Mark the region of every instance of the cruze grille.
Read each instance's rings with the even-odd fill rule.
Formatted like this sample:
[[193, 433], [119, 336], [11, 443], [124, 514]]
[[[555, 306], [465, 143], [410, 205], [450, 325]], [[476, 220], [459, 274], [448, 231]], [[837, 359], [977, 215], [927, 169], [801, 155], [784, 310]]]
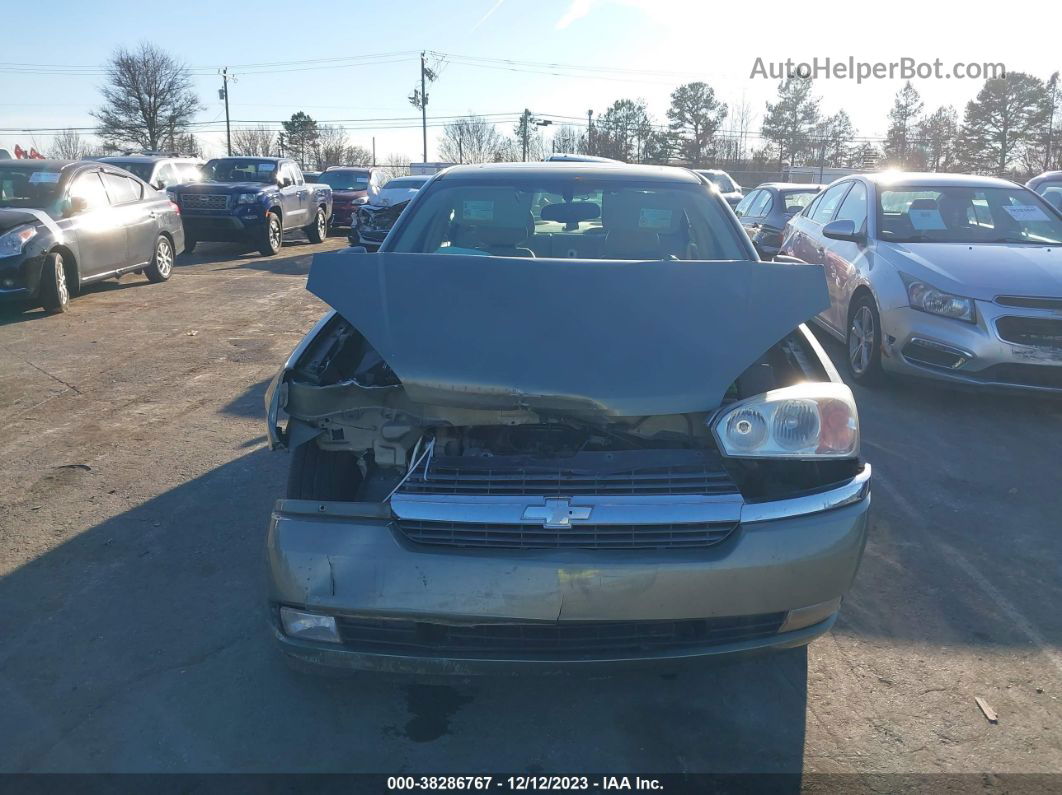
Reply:
[[1029, 346], [1057, 348], [1062, 348], [1062, 319], [1039, 317], [1026, 317], [1008, 316], [999, 318], [996, 322], [996, 327], [1001, 338], [1009, 342]]
[[224, 194], [210, 194], [186, 193], [181, 195], [181, 203], [183, 208], [195, 210], [201, 209], [208, 210], [216, 210], [227, 209], [229, 196]]

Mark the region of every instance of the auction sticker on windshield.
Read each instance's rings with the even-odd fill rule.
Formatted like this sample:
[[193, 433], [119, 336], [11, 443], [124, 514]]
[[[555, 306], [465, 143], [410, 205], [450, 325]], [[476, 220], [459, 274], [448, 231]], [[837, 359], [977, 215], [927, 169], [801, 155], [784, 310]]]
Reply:
[[29, 178], [29, 183], [33, 184], [58, 183], [60, 176], [60, 172], [33, 172]]
[[1023, 221], [1027, 222], [1040, 221], [1046, 221], [1050, 220], [1040, 207], [1033, 205], [1015, 205], [1013, 206], [1004, 206], [1003, 209], [1016, 221]]
[[938, 209], [910, 209], [908, 212], [909, 219], [913, 227], [918, 230], [944, 230], [947, 228]]
[[493, 211], [494, 202], [481, 200], [465, 200], [463, 203], [463, 215], [465, 220], [472, 221], [492, 221], [494, 216]]

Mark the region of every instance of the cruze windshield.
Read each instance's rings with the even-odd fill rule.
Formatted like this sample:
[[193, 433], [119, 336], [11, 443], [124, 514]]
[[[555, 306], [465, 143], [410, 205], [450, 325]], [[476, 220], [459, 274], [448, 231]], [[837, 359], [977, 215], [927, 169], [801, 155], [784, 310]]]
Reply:
[[1033, 192], [1022, 188], [950, 186], [891, 186], [879, 190], [879, 239], [892, 242], [975, 243], [1006, 243], [1052, 245], [1062, 243], [1062, 220]]
[[209, 161], [203, 168], [203, 181], [218, 182], [253, 182], [268, 183], [275, 182], [276, 168], [276, 162], [272, 161], [241, 158], [235, 159], [219, 159]]
[[745, 259], [749, 256], [728, 219], [703, 187], [677, 183], [551, 178], [538, 181], [488, 182], [440, 181], [421, 199], [416, 212], [396, 231], [391, 251], [505, 256], [595, 259], [673, 259], [684, 260]]

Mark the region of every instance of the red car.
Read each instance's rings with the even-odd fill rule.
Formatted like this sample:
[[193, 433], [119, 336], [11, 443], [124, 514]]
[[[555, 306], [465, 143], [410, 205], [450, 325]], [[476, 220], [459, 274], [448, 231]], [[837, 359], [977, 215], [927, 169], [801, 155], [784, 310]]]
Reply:
[[362, 167], [332, 166], [321, 173], [316, 181], [329, 185], [333, 193], [333, 214], [331, 220], [331, 227], [349, 227], [353, 225], [353, 220], [357, 207], [366, 203], [370, 185], [375, 184], [377, 188], [381, 187], [388, 177], [378, 169]]

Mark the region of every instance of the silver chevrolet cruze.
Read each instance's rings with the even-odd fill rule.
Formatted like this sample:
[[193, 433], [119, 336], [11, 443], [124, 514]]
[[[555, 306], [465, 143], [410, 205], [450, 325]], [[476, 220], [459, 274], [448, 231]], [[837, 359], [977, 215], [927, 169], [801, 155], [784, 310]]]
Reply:
[[823, 265], [830, 294], [830, 307], [815, 318], [818, 324], [846, 343], [849, 371], [858, 382], [875, 382], [884, 372], [914, 375], [986, 387], [1004, 387], [1032, 391], [1062, 391], [1062, 214], [1036, 193], [1007, 180], [964, 175], [885, 172], [844, 178], [834, 183], [788, 224], [780, 254]]

